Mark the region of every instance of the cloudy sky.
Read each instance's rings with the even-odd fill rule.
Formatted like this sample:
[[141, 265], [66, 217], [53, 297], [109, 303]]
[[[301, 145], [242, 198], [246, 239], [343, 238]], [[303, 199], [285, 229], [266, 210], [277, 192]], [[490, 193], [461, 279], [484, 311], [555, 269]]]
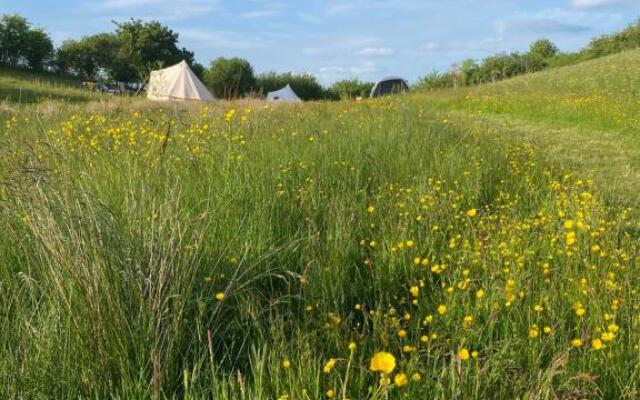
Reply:
[[279, 71], [310, 72], [327, 84], [339, 79], [356, 77], [370, 81], [386, 75], [400, 75], [412, 81], [433, 70], [447, 70], [452, 63], [468, 57], [479, 59], [497, 52], [523, 50], [535, 39], [545, 37], [551, 39], [563, 50], [576, 50], [585, 45], [594, 36], [623, 28], [640, 17], [640, 0], [66, 0], [1, 0], [0, 13], [18, 12], [50, 32], [57, 45], [65, 39], [113, 29], [112, 20], [121, 21], [130, 18], [157, 19], [180, 33], [180, 44], [195, 52], [197, 60], [205, 65], [218, 56], [239, 56], [250, 60], [257, 72], [270, 70]]

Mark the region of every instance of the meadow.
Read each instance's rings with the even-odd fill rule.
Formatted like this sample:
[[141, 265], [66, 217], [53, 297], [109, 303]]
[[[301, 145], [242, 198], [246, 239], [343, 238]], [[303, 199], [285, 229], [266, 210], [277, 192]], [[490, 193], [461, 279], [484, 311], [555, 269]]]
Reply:
[[2, 103], [0, 118], [0, 398], [233, 399], [634, 399], [640, 395], [639, 236], [637, 201], [639, 101], [634, 84], [640, 53], [636, 51], [482, 87], [349, 102], [323, 102], [276, 106], [256, 101], [166, 105], [124, 98], [76, 101], [46, 100], [34, 104]]

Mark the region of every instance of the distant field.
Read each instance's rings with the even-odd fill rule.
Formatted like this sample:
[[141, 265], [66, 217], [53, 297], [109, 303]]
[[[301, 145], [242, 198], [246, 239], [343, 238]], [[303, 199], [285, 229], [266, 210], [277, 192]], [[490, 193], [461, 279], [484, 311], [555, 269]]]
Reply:
[[[0, 113], [0, 398], [377, 399], [592, 399], [636, 399], [640, 394], [640, 296], [640, 231], [637, 192], [640, 182], [638, 132], [640, 51], [475, 88], [362, 101], [273, 106], [260, 102], [161, 105], [138, 101], [9, 103]], [[64, 88], [33, 83], [45, 96]]]
[[81, 89], [81, 81], [68, 78], [60, 78], [47, 74], [36, 74], [29, 72], [18, 71], [0, 68], [0, 101], [27, 104], [40, 102], [46, 100], [57, 100], [71, 102], [83, 102], [99, 98], [99, 94], [86, 91]]

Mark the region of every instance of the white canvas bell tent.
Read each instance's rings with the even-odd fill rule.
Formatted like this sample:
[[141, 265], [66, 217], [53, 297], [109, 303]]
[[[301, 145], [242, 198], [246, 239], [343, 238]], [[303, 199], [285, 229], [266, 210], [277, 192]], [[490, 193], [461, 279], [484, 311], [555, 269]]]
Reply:
[[298, 97], [288, 83], [284, 88], [273, 92], [269, 92], [267, 95], [267, 100], [270, 101], [293, 102], [301, 102], [302, 100]]
[[178, 64], [161, 70], [152, 71], [147, 90], [147, 95], [148, 99], [161, 101], [180, 100], [215, 101], [214, 97], [189, 67], [184, 60]]

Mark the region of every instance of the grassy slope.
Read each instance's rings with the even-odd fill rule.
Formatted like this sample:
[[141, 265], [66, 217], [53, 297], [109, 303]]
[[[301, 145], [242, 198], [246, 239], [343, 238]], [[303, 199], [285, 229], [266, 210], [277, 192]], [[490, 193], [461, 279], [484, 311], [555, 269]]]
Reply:
[[[608, 63], [623, 71], [610, 75], [615, 82], [632, 79], [632, 70], [618, 65], [636, 52], [609, 59], [471, 90], [350, 103], [309, 104], [265, 109], [260, 105], [218, 103], [206, 109], [175, 107], [149, 109], [147, 104], [64, 105], [56, 109], [28, 106], [0, 114], [0, 327], [0, 397], [51, 398], [104, 397], [137, 398], [162, 397], [272, 399], [287, 394], [291, 400], [324, 398], [329, 389], [352, 399], [381, 398], [387, 389], [378, 389], [378, 375], [368, 371], [370, 357], [379, 350], [391, 351], [397, 360], [395, 371], [422, 378], [402, 388], [389, 387], [390, 398], [637, 398], [639, 365], [638, 214], [624, 210], [619, 200], [634, 201], [611, 177], [614, 170], [635, 174], [633, 138], [635, 126], [610, 116], [633, 112], [633, 93], [609, 97], [630, 110], [584, 100], [602, 93], [560, 77], [595, 71]], [[592, 342], [606, 333], [605, 347], [595, 351]], [[477, 358], [461, 360], [461, 350], [477, 351]], [[322, 369], [331, 358], [338, 360], [328, 374]], [[587, 181], [591, 172], [603, 174], [593, 185]], [[558, 76], [552, 94], [546, 86]], [[563, 80], [576, 88], [563, 90]]]
[[432, 107], [462, 119], [467, 123], [484, 123], [495, 128], [497, 134], [505, 134], [511, 139], [519, 139], [532, 142], [560, 163], [568, 163], [583, 171], [590, 173], [607, 188], [605, 194], [614, 201], [635, 202], [635, 190], [640, 184], [640, 76], [640, 49], [567, 67], [554, 69], [468, 90], [443, 92], [425, 99]]
[[89, 93], [80, 88], [80, 81], [66, 78], [60, 78], [47, 74], [40, 74], [22, 71], [0, 68], [0, 101], [6, 101], [12, 103], [19, 103], [26, 104], [40, 102], [44, 100], [60, 100], [72, 102], [83, 102], [96, 98], [96, 94]]

